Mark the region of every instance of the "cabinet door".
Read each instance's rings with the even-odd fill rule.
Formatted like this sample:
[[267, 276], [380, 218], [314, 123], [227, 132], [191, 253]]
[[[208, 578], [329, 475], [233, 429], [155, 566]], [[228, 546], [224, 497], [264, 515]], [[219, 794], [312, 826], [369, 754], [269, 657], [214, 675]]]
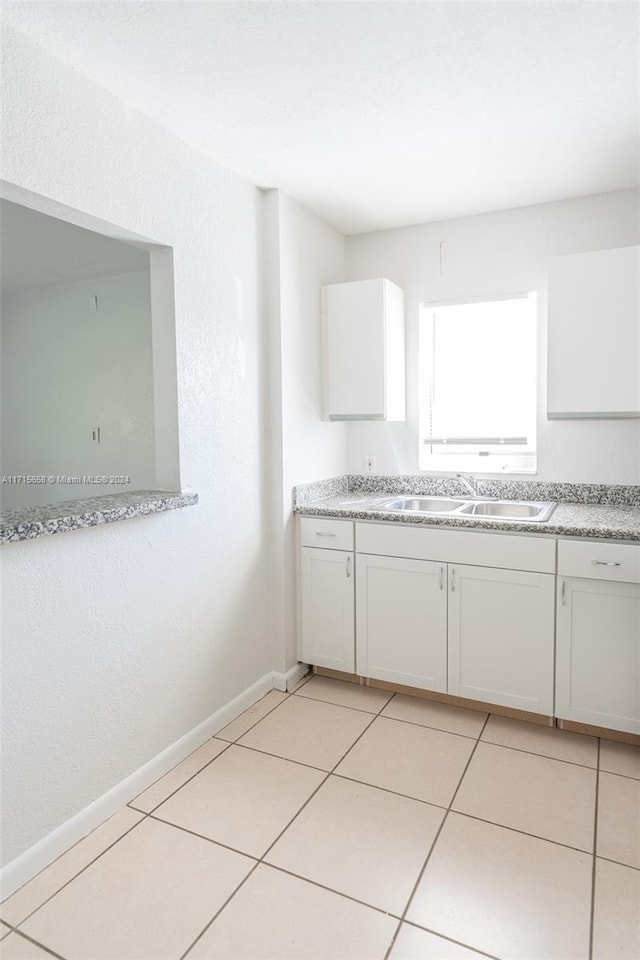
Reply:
[[436, 691], [446, 691], [446, 565], [434, 562], [358, 554], [357, 559], [356, 609], [357, 613], [357, 672], [364, 676]]
[[554, 655], [554, 575], [458, 565], [449, 566], [449, 639], [448, 690], [450, 694], [548, 715], [553, 713]]
[[324, 417], [331, 420], [405, 420], [405, 408], [404, 294], [400, 288], [384, 278], [327, 285], [322, 290], [323, 365], [324, 369]]
[[640, 247], [623, 247], [560, 257], [551, 261], [549, 273], [548, 308], [548, 414], [549, 418], [592, 417], [640, 417], [640, 295]]
[[301, 586], [302, 638], [301, 661], [315, 665], [351, 673], [355, 671], [354, 588], [354, 554], [350, 552], [303, 547], [301, 551]]
[[558, 582], [556, 712], [558, 717], [632, 733], [640, 734], [640, 585], [563, 577]]

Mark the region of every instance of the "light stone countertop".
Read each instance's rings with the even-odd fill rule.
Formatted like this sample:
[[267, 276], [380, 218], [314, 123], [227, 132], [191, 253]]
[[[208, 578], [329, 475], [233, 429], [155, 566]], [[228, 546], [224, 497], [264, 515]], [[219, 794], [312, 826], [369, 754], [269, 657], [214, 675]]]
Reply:
[[0, 543], [11, 543], [113, 522], [194, 505], [198, 502], [198, 495], [193, 493], [161, 491], [137, 491], [68, 501], [50, 505], [27, 507], [3, 512], [0, 516]]
[[[302, 487], [294, 488], [294, 512], [303, 515], [445, 527], [490, 530], [496, 532], [512, 532], [582, 538], [591, 538], [640, 542], [640, 502], [635, 494], [640, 488], [607, 488], [605, 493], [583, 484], [576, 492], [580, 497], [597, 496], [615, 501], [602, 503], [580, 502], [562, 502], [561, 497], [572, 491], [561, 489], [569, 485], [548, 485], [543, 491], [540, 484], [533, 484], [536, 496], [524, 496], [526, 481], [518, 482], [517, 496], [507, 497], [503, 491], [493, 488], [486, 496], [500, 496], [505, 499], [534, 500], [559, 500], [556, 508], [548, 521], [489, 519], [485, 517], [447, 517], [436, 515], [412, 514], [380, 510], [381, 504], [396, 497], [421, 495], [442, 496], [451, 495], [469, 497], [461, 493], [454, 480], [448, 481], [451, 488], [434, 490], [399, 489], [395, 478], [391, 478], [390, 491], [382, 489], [363, 491], [352, 488], [365, 485], [354, 478], [346, 477], [343, 485], [337, 485], [337, 478], [325, 482], [331, 485], [331, 495], [306, 501], [307, 490]], [[324, 492], [321, 483], [310, 485], [313, 494]], [[629, 492], [630, 503], [619, 502], [624, 490]], [[372, 486], [384, 487], [383, 478], [376, 478]]]

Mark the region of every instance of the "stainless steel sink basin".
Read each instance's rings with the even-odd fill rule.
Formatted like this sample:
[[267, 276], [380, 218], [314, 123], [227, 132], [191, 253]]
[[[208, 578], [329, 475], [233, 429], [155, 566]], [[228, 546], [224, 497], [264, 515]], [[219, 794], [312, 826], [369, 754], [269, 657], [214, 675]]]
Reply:
[[551, 515], [556, 506], [555, 502], [520, 502], [504, 501], [480, 502], [468, 501], [460, 511], [460, 515], [497, 519], [530, 520], [541, 522], [546, 521]]
[[414, 496], [394, 499], [378, 506], [380, 510], [443, 516], [476, 518], [500, 520], [525, 520], [540, 522], [548, 520], [556, 506], [556, 502], [525, 502], [490, 500], [469, 500], [447, 497]]
[[447, 514], [458, 510], [466, 505], [467, 501], [462, 499], [443, 497], [435, 497], [418, 496], [407, 498], [401, 498], [390, 501], [383, 505], [380, 509], [387, 510], [413, 512], [419, 512], [433, 514]]

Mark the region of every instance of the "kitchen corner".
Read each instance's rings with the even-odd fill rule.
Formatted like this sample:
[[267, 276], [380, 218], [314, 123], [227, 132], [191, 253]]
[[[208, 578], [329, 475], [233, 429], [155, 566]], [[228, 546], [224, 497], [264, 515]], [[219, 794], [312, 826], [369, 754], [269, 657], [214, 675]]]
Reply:
[[[640, 595], [640, 487], [518, 481], [477, 480], [478, 503], [522, 507], [543, 500], [557, 503], [548, 521], [465, 515], [460, 504], [475, 505], [461, 479], [424, 476], [347, 476], [294, 488], [299, 544], [299, 659], [334, 675], [348, 675], [368, 684], [478, 710], [490, 703], [492, 712], [631, 743], [640, 743], [640, 707], [637, 694], [637, 636]], [[423, 503], [427, 511], [452, 506], [455, 516], [419, 511]]]

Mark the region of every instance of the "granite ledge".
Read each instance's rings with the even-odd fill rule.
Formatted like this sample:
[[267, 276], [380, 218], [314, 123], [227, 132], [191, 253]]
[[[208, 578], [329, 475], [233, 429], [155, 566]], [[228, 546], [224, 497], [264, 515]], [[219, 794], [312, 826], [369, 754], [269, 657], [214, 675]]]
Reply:
[[294, 512], [303, 516], [313, 516], [340, 519], [347, 519], [459, 529], [463, 528], [505, 533], [505, 532], [622, 541], [640, 543], [640, 508], [635, 506], [607, 506], [587, 504], [569, 504], [559, 503], [550, 519], [544, 523], [522, 520], [490, 519], [478, 517], [447, 517], [432, 515], [387, 512], [380, 510], [380, 498], [376, 499], [366, 495], [349, 494], [349, 500], [333, 497], [306, 505], [294, 507]]
[[478, 481], [479, 497], [487, 496], [510, 500], [551, 500], [557, 503], [551, 518], [544, 522], [484, 518], [467, 516], [463, 517], [388, 512], [380, 509], [384, 501], [399, 495], [468, 496], [456, 478], [423, 475], [418, 476], [350, 475], [296, 487], [293, 491], [293, 513], [305, 515], [380, 522], [479, 530], [633, 542], [640, 543], [640, 486], [574, 484], [532, 481]]
[[[375, 497], [391, 496], [457, 496], [468, 497], [469, 491], [459, 483], [457, 476], [424, 474], [414, 475], [357, 475], [352, 474], [297, 486], [293, 488], [293, 508], [312, 505], [318, 500], [353, 494]], [[616, 485], [528, 480], [483, 479], [476, 478], [477, 496], [510, 500], [539, 501], [554, 501], [559, 503], [634, 506], [640, 507], [640, 485]]]
[[28, 507], [1, 512], [0, 517], [0, 543], [19, 542], [45, 536], [186, 507], [198, 503], [198, 495], [194, 493], [145, 490], [84, 499], [66, 501], [56, 504]]

